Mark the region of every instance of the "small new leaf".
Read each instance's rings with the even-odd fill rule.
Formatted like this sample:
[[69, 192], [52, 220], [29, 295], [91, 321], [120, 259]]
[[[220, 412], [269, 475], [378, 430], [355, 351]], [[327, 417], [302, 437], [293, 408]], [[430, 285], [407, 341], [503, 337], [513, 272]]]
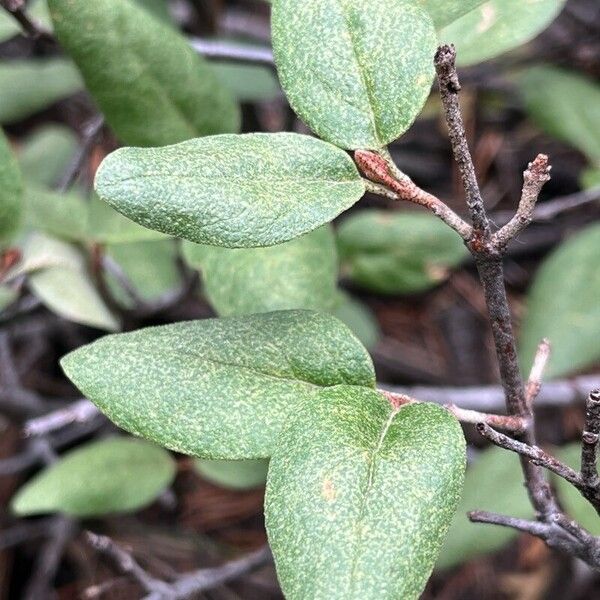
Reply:
[[328, 222], [358, 201], [365, 191], [364, 184], [351, 158], [343, 151], [327, 143], [308, 136], [290, 133], [271, 134], [222, 135], [191, 140], [176, 145], [159, 148], [121, 148], [107, 157], [98, 170], [95, 183], [98, 194], [122, 214], [146, 227], [202, 244], [230, 247], [254, 247], [275, 245], [311, 231]]
[[281, 586], [287, 600], [409, 600], [418, 598], [426, 583], [459, 500], [465, 468], [465, 441], [459, 424], [446, 410], [431, 404], [415, 404], [396, 409], [377, 391], [350, 386], [339, 386], [322, 392], [314, 401], [306, 403], [282, 434], [270, 463], [265, 504], [267, 530]]
[[105, 337], [64, 357], [61, 364], [69, 378], [111, 419], [120, 427], [177, 451], [205, 458], [234, 459], [269, 457], [282, 426], [303, 400], [316, 396], [321, 389], [343, 383], [373, 388], [375, 384], [373, 365], [367, 352], [346, 326], [332, 316], [308, 311], [284, 311], [256, 315], [180, 323]]
[[347, 149], [369, 148], [377, 149], [394, 140], [407, 130], [421, 110], [430, 90], [433, 77], [433, 58], [437, 44], [434, 26], [428, 13], [408, 0], [379, 0], [375, 2], [360, 0], [312, 0], [308, 2], [293, 0], [274, 0], [272, 11], [272, 33], [274, 54], [281, 83], [293, 109], [322, 138]]
[[65, 454], [58, 462], [43, 470], [17, 492], [11, 503], [11, 510], [20, 516], [57, 512], [79, 517], [90, 517], [119, 512], [133, 512], [151, 503], [172, 481], [175, 475], [175, 464], [168, 452], [148, 442], [127, 438], [112, 438], [86, 444]]

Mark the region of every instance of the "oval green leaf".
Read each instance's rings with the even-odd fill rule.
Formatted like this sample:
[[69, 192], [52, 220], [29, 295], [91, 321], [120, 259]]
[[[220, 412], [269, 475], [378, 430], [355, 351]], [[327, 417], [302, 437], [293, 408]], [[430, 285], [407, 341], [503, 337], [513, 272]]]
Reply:
[[587, 155], [590, 161], [600, 164], [600, 84], [573, 72], [549, 66], [530, 67], [519, 76], [518, 81], [528, 112], [539, 127], [549, 134], [570, 144]]
[[436, 27], [439, 28], [448, 25], [464, 15], [470, 12], [477, 7], [488, 0], [413, 0], [415, 4], [423, 7], [431, 16]]
[[146, 227], [198, 243], [229, 247], [248, 247], [269, 246], [284, 242], [315, 229], [331, 220], [358, 201], [364, 192], [364, 184], [351, 158], [343, 151], [329, 144], [308, 136], [289, 133], [272, 134], [223, 135], [196, 139], [163, 148], [123, 148], [111, 154], [103, 161], [96, 175], [96, 189], [101, 198], [127, 217]]
[[545, 259], [534, 278], [527, 295], [526, 312], [522, 325], [520, 339], [522, 366], [526, 373], [531, 364], [537, 345], [543, 337], [548, 338], [552, 345], [552, 352], [544, 375], [550, 378], [570, 374], [589, 366], [600, 358], [600, 302], [600, 270], [598, 266], [600, 255], [600, 224], [595, 224], [587, 227], [563, 243]]
[[308, 2], [293, 0], [274, 0], [272, 11], [272, 34], [274, 53], [281, 84], [294, 110], [321, 138], [348, 149], [366, 148], [377, 149], [396, 139], [409, 128], [421, 110], [429, 93], [434, 74], [433, 61], [437, 40], [431, 17], [422, 9], [409, 1], [383, 0], [368, 3], [363, 0], [312, 0]]
[[16, 60], [8, 62], [0, 62], [0, 123], [12, 123], [22, 120], [75, 93], [83, 89], [83, 83], [77, 70], [71, 62], [60, 58]]
[[381, 336], [379, 324], [375, 315], [366, 305], [355, 299], [345, 292], [338, 290], [338, 298], [337, 305], [331, 313], [348, 326], [367, 349], [373, 348], [376, 344]]
[[66, 319], [96, 328], [113, 331], [119, 328], [119, 323], [104, 303], [96, 288], [86, 267], [85, 259], [75, 246], [40, 233], [35, 233], [29, 237], [24, 247], [23, 254], [25, 263], [40, 264], [39, 270], [35, 270], [28, 276], [28, 284], [34, 294], [51, 310]]
[[194, 463], [195, 467], [202, 477], [210, 482], [222, 487], [235, 490], [246, 490], [260, 487], [264, 485], [266, 481], [269, 462], [267, 459], [247, 460], [230, 461], [226, 460], [214, 460], [196, 459]]
[[175, 475], [175, 463], [167, 451], [145, 441], [126, 438], [110, 438], [89, 443], [65, 454], [57, 462], [40, 472], [21, 488], [11, 502], [11, 508], [14, 513], [22, 516], [58, 512], [78, 517], [92, 517], [118, 512], [133, 512], [151, 503], [172, 481]]
[[459, 236], [437, 218], [425, 213], [395, 213], [373, 209], [360, 212], [344, 221], [338, 231], [338, 241], [343, 274], [367, 289], [381, 293], [396, 294], [416, 293], [426, 291], [447, 278], [452, 268], [456, 267], [468, 256], [468, 252]]
[[560, 12], [566, 0], [489, 0], [441, 30], [439, 35], [442, 42], [455, 44], [457, 52], [457, 64], [461, 66], [471, 65], [488, 60], [515, 48], [531, 40], [548, 26]]
[[323, 392], [315, 401], [308, 403], [282, 434], [270, 463], [265, 504], [266, 525], [280, 583], [287, 600], [398, 600], [417, 599], [425, 586], [459, 500], [465, 467], [465, 442], [460, 425], [448, 411], [431, 404], [414, 404], [395, 410], [382, 395], [373, 390], [348, 386], [340, 386]]
[[523, 477], [518, 457], [514, 454], [503, 449], [492, 447], [481, 452], [476, 458], [474, 465], [467, 469], [462, 499], [456, 512], [435, 568], [444, 569], [464, 563], [476, 556], [492, 553], [502, 548], [518, 535], [517, 531], [510, 528], [471, 522], [467, 516], [468, 511], [483, 510], [529, 520], [535, 515], [523, 483]]
[[143, 146], [160, 146], [203, 135], [237, 131], [239, 124], [239, 110], [228, 90], [222, 86], [210, 67], [193, 50], [183, 36], [131, 0], [48, 0], [55, 32], [61, 44], [74, 60], [83, 75], [87, 88], [104, 114], [108, 123], [124, 143]]
[[189, 264], [201, 271], [205, 295], [220, 316], [248, 314], [298, 308], [303, 309], [328, 310], [333, 307], [337, 298], [337, 253], [332, 228], [328, 225], [286, 243], [266, 248], [248, 249], [233, 249], [185, 243], [184, 254]]
[[23, 212], [23, 188], [21, 172], [17, 162], [11, 150], [8, 140], [0, 128], [0, 249], [13, 238], [21, 224]]
[[314, 397], [322, 388], [343, 383], [374, 387], [375, 377], [371, 360], [367, 352], [347, 328], [334, 317], [309, 311], [284, 311], [250, 316], [186, 322], [105, 337], [64, 357], [61, 364], [68, 377], [111, 419], [120, 427], [177, 451], [203, 458], [234, 459], [270, 457], [277, 436], [287, 417], [303, 399]]

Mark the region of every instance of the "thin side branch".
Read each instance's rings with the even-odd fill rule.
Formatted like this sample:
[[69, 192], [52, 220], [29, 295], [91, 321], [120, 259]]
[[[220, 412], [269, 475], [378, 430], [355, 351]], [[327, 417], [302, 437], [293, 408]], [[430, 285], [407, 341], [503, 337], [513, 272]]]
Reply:
[[521, 433], [526, 430], [530, 421], [519, 416], [509, 415], [502, 415], [487, 413], [461, 408], [454, 404], [447, 404], [443, 406], [456, 417], [460, 421], [464, 423], [477, 424], [484, 423], [489, 426], [493, 427], [516, 434]]
[[524, 173], [524, 183], [520, 202], [516, 214], [507, 224], [494, 234], [493, 238], [494, 242], [498, 247], [503, 248], [522, 231], [530, 224], [534, 217], [534, 212], [539, 195], [545, 183], [550, 180], [550, 175], [551, 167], [548, 162], [548, 157], [543, 154], [539, 154], [533, 162], [529, 163], [527, 170]]
[[471, 216], [476, 236], [486, 238], [490, 233], [490, 226], [477, 180], [475, 169], [467, 141], [466, 133], [460, 109], [458, 94], [461, 88], [455, 67], [456, 51], [453, 45], [442, 45], [437, 50], [434, 61], [438, 79], [441, 98], [454, 157], [460, 171], [466, 195], [466, 200]]
[[548, 339], [543, 339], [538, 346], [528, 380], [526, 386], [525, 395], [525, 399], [529, 413], [532, 414], [534, 402], [540, 393], [543, 373], [550, 357], [551, 350], [551, 346]]
[[[395, 199], [407, 201], [425, 207], [458, 233], [466, 241], [470, 240], [472, 233], [472, 228], [443, 202], [439, 199], [418, 187], [408, 176], [396, 169], [392, 170], [390, 163], [382, 155], [366, 150], [357, 150], [354, 154], [355, 162], [363, 174], [372, 182], [379, 186], [373, 186], [368, 190], [378, 194], [381, 184], [396, 195]], [[392, 197], [387, 193], [383, 193], [387, 197]]]
[[25, 34], [34, 39], [43, 39], [52, 40], [54, 39], [51, 33], [43, 28], [37, 23], [29, 17], [25, 9], [25, 4], [24, 0], [0, 0], [0, 6], [16, 20]]

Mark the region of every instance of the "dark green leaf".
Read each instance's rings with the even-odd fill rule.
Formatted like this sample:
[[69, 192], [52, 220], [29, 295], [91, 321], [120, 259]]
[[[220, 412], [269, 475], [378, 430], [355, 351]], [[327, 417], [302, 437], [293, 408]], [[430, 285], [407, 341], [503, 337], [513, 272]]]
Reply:
[[536, 123], [546, 132], [574, 146], [586, 154], [591, 161], [600, 164], [600, 88], [599, 84], [576, 73], [549, 66], [538, 66], [529, 68], [521, 74], [518, 81], [528, 111]]
[[23, 210], [23, 189], [21, 173], [16, 160], [11, 150], [9, 143], [1, 128], [0, 131], [0, 251], [6, 243], [10, 242], [19, 228], [21, 223]]
[[468, 468], [466, 475], [463, 496], [451, 525], [435, 568], [445, 569], [466, 562], [473, 557], [497, 551], [518, 535], [517, 531], [510, 528], [470, 522], [466, 513], [475, 510], [483, 510], [520, 518], [529, 519], [535, 515], [523, 484], [523, 477], [517, 456], [503, 449], [493, 447], [480, 453], [473, 466]]
[[83, 85], [79, 74], [71, 62], [58, 58], [42, 59], [15, 60], [8, 62], [0, 62], [0, 123], [12, 123], [28, 117], [69, 96], [82, 89]]
[[364, 184], [351, 158], [343, 151], [329, 144], [308, 136], [289, 133], [271, 134], [223, 135], [196, 139], [163, 148], [123, 148], [109, 155], [101, 165], [96, 176], [96, 190], [101, 197], [126, 216], [147, 227], [202, 244], [232, 247], [269, 246], [284, 242], [325, 224], [356, 202], [364, 194]]
[[457, 63], [464, 66], [478, 63], [498, 56], [531, 40], [548, 26], [560, 12], [566, 0], [489, 0], [440, 31], [440, 39], [445, 43], [454, 43], [457, 51]]
[[78, 143], [75, 134], [66, 127], [58, 125], [46, 125], [37, 129], [24, 140], [18, 156], [24, 178], [28, 183], [51, 187], [58, 182], [68, 166], [77, 148]]
[[337, 298], [337, 255], [334, 236], [329, 225], [286, 243], [266, 248], [248, 249], [233, 249], [185, 243], [184, 253], [190, 265], [201, 271], [206, 296], [220, 316], [247, 314], [297, 308], [325, 310], [332, 309]]
[[597, 265], [600, 254], [600, 225], [596, 224], [587, 227], [559, 246], [543, 263], [536, 274], [527, 295], [526, 313], [522, 325], [520, 339], [522, 366], [526, 372], [531, 364], [537, 345], [543, 337], [548, 337], [552, 345], [552, 353], [545, 372], [546, 377], [557, 377], [578, 371], [592, 364], [600, 358], [600, 303], [600, 270]]
[[312, 0], [308, 2], [293, 0], [274, 0], [272, 11], [272, 31], [274, 52], [281, 84], [294, 110], [322, 138], [345, 148], [379, 148], [394, 140], [407, 130], [421, 110], [430, 90], [433, 77], [433, 58], [437, 44], [436, 34], [430, 17], [425, 11], [409, 1], [387, 0], [368, 2], [361, 0]]
[[228, 91], [219, 82], [211, 69], [193, 50], [181, 35], [130, 0], [48, 0], [56, 35], [62, 45], [75, 61], [82, 73], [87, 87], [118, 137], [127, 144], [147, 146], [169, 144], [202, 135], [236, 131], [239, 125], [239, 111]]
[[375, 380], [372, 363], [366, 351], [343, 324], [331, 316], [307, 311], [287, 311], [248, 316], [180, 323], [105, 337], [64, 357], [61, 364], [72, 381], [120, 427], [178, 451], [204, 458], [265, 458], [270, 456], [277, 436], [290, 411], [294, 411], [303, 399], [314, 397], [322, 388], [343, 383], [373, 387]]
[[[554, 481], [557, 488], [560, 500], [562, 506], [570, 516], [593, 535], [600, 536], [600, 517], [589, 501], [585, 499], [575, 487], [565, 480], [553, 474]], [[563, 447], [557, 450], [556, 454], [557, 458], [576, 470], [579, 471], [581, 466], [581, 443], [574, 443]]]
[[237, 490], [245, 490], [260, 487], [264, 485], [266, 481], [269, 461], [265, 459], [238, 461], [196, 459], [194, 464], [199, 472], [205, 479], [222, 487]]
[[266, 525], [280, 583], [287, 600], [323, 599], [334, 600], [409, 600], [419, 598], [429, 576], [460, 497], [465, 465], [465, 441], [459, 424], [449, 412], [433, 404], [409, 405], [397, 410], [378, 392], [359, 387], [341, 386], [322, 392], [315, 401], [307, 403], [282, 434], [270, 463], [265, 504]]
[[79, 517], [91, 517], [117, 512], [133, 512], [151, 503], [172, 481], [175, 475], [175, 464], [168, 452], [145, 441], [126, 438], [111, 438], [89, 443], [65, 454], [58, 462], [43, 470], [18, 491], [11, 503], [12, 511], [19, 515], [30, 515], [53, 512], [58, 512]]
[[382, 293], [413, 293], [425, 291], [447, 278], [451, 269], [457, 266], [469, 255], [460, 237], [436, 217], [423, 213], [393, 213], [374, 209], [360, 212], [344, 221], [338, 231], [338, 236], [342, 271], [354, 281], [367, 288]]

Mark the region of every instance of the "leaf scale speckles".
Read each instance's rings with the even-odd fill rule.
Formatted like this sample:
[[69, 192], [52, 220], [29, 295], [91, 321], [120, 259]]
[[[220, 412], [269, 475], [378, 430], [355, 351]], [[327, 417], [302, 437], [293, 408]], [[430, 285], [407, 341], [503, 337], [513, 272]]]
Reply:
[[130, 333], [107, 336], [64, 357], [61, 363], [67, 375], [104, 413], [120, 427], [177, 451], [206, 458], [236, 459], [269, 457], [284, 422], [302, 400], [315, 396], [321, 388], [343, 383], [374, 388], [375, 376], [370, 356], [346, 326], [332, 316], [308, 311], [280, 311], [266, 314], [188, 322], [144, 329]]
[[309, 401], [283, 431], [269, 467], [266, 501], [266, 525], [280, 583], [287, 600], [409, 600], [418, 598], [428, 578], [459, 500], [465, 470], [465, 441], [459, 423], [447, 411], [433, 404], [413, 404], [395, 411], [381, 394], [373, 390], [350, 386], [339, 386], [322, 391], [313, 403]]
[[202, 244], [230, 247], [258, 247], [278, 244], [313, 230], [330, 221], [361, 198], [366, 188], [352, 160], [346, 153], [332, 145], [308, 136], [290, 133], [273, 134], [222, 135], [191, 140], [176, 145], [159, 148], [123, 148], [109, 155], [102, 164], [96, 176], [96, 190], [103, 199], [124, 215], [146, 227]]
[[433, 61], [437, 40], [432, 20], [427, 12], [413, 3], [396, 0], [379, 0], [375, 2], [360, 0], [312, 0], [308, 2], [293, 0], [274, 0], [272, 12], [272, 38], [278, 72], [284, 90], [294, 110], [320, 137], [344, 148], [379, 148], [394, 140], [407, 130], [420, 111], [429, 93], [434, 74]]

